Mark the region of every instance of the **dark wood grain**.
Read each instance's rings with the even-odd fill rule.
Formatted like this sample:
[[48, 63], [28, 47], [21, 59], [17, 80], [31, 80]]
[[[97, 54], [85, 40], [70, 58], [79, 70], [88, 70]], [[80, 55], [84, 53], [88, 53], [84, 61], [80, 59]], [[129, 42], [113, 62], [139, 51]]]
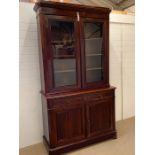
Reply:
[[42, 2], [37, 2], [35, 5], [34, 10], [37, 11], [39, 7], [43, 8], [46, 7], [44, 8], [49, 8], [64, 9], [76, 11], [81, 11], [86, 10], [85, 13], [87, 14], [88, 12], [92, 12], [97, 11], [95, 12], [100, 13], [109, 14], [111, 10], [108, 8], [100, 7], [92, 6], [77, 4], [65, 3], [55, 2], [49, 1], [46, 1]]
[[88, 138], [90, 139], [85, 139], [77, 142], [66, 145], [61, 146], [53, 148], [50, 148], [48, 143], [45, 137], [43, 138], [45, 145], [46, 146], [49, 153], [49, 155], [60, 155], [65, 153], [68, 152], [84, 147], [91, 145], [95, 143], [100, 143], [98, 142], [104, 141], [110, 139], [115, 139], [117, 138], [117, 134], [116, 131], [112, 131], [114, 132], [105, 133], [107, 134], [99, 136]]
[[[112, 108], [113, 104], [113, 98], [104, 98], [102, 99], [97, 99], [99, 100], [89, 102], [86, 106], [87, 114], [88, 131], [87, 133], [88, 137], [105, 134], [107, 132], [112, 131], [114, 130], [113, 123], [114, 125], [113, 118]], [[99, 121], [96, 121], [97, 120]]]
[[[53, 144], [51, 145], [58, 146], [71, 143], [77, 141], [78, 141], [85, 138], [85, 127], [84, 110], [84, 106], [81, 104], [77, 104], [75, 103], [69, 106], [61, 107], [57, 107], [57, 108], [50, 111], [51, 116], [53, 121], [52, 125], [55, 130], [51, 131], [57, 136]], [[64, 103], [65, 105], [65, 100]]]
[[[39, 48], [40, 61], [41, 79], [42, 86], [41, 90], [43, 109], [44, 131], [44, 142], [50, 155], [58, 155], [101, 141], [112, 138], [116, 138], [115, 119], [115, 87], [111, 87], [109, 83], [109, 16], [110, 10], [109, 8], [95, 7], [80, 5], [62, 3], [52, 2], [39, 2], [35, 4], [34, 9], [36, 13], [38, 25], [38, 35], [40, 39]], [[97, 82], [87, 83], [86, 78], [86, 63], [85, 54], [84, 31], [84, 22], [97, 22], [102, 23], [102, 34], [103, 40], [102, 44], [103, 54], [103, 61], [102, 65], [103, 69], [103, 79]], [[75, 51], [76, 49], [75, 55], [71, 55], [66, 57], [62, 55], [54, 55], [54, 50], [51, 46], [51, 41], [53, 36], [51, 32], [51, 25], [53, 21], [57, 21], [70, 22], [74, 23], [74, 27]], [[56, 87], [54, 80], [54, 68], [53, 63], [55, 59], [65, 60], [66, 58], [75, 59], [76, 61], [76, 84]], [[79, 12], [80, 21], [77, 17], [77, 12]]]

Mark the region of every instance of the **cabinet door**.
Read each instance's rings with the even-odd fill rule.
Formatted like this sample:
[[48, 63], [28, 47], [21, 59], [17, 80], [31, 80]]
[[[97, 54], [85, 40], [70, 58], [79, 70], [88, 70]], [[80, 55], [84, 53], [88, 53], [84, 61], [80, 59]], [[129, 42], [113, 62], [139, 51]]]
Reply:
[[93, 101], [87, 104], [86, 108], [87, 112], [87, 136], [89, 137], [93, 136], [102, 135], [113, 130], [114, 130], [114, 103], [113, 98], [108, 98], [103, 100]]
[[79, 88], [81, 87], [80, 64], [80, 60], [79, 55], [80, 57], [79, 40], [79, 36], [77, 19], [75, 17], [59, 16], [55, 16], [49, 15], [48, 18], [48, 40], [49, 44], [48, 45], [49, 49], [48, 62], [48, 68], [50, 76], [49, 76], [51, 83], [51, 90], [57, 91], [69, 89]]
[[108, 59], [109, 59], [108, 54], [108, 22], [103, 20], [95, 19], [85, 19], [83, 18], [81, 22], [82, 32], [81, 31], [82, 37], [81, 35], [82, 51], [82, 62], [84, 67], [83, 68], [83, 83], [84, 87], [95, 86], [102, 86], [108, 84]]
[[64, 100], [64, 105], [56, 108], [50, 112], [50, 119], [52, 123], [51, 126], [51, 137], [52, 145], [57, 146], [66, 144], [81, 140], [85, 138], [85, 122], [84, 109], [84, 105], [82, 105], [74, 103], [76, 105], [66, 105]]

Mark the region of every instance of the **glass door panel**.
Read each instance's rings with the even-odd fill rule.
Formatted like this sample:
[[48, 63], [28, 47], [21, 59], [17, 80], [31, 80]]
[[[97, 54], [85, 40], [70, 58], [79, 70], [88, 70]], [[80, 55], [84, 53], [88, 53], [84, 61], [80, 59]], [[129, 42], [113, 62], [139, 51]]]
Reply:
[[53, 61], [54, 85], [56, 88], [61, 86], [65, 86], [76, 85], [77, 81], [76, 76], [77, 73], [76, 68], [76, 44], [75, 37], [74, 22], [62, 21], [52, 21], [51, 24], [51, 41], [52, 51]]
[[85, 22], [84, 25], [84, 32], [85, 48], [86, 66], [86, 82], [88, 83], [102, 81], [103, 79], [103, 39], [102, 30], [103, 24], [98, 22]]
[[64, 58], [66, 59], [55, 59], [54, 62], [54, 77], [55, 87], [63, 86], [68, 85], [75, 85], [76, 83], [76, 63], [75, 59], [71, 58], [70, 59]]

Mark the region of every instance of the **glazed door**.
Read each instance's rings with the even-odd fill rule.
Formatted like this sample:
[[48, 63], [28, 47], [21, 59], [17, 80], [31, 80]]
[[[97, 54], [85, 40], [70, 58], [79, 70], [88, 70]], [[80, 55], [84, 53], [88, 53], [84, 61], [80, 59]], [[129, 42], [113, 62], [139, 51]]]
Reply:
[[108, 84], [108, 69], [109, 71], [108, 64], [108, 36], [108, 23], [105, 21], [97, 19], [92, 19], [86, 18], [88, 19], [83, 18], [81, 21], [81, 28], [82, 26], [81, 32], [82, 54], [83, 74], [83, 85], [84, 87], [95, 86], [102, 86]]
[[50, 16], [52, 15], [48, 16], [48, 32], [49, 52], [48, 67], [50, 75], [49, 79], [50, 77], [51, 90], [56, 91], [64, 91], [72, 89], [80, 88], [81, 86], [80, 66], [80, 62], [79, 55], [80, 57], [79, 39], [79, 35], [77, 18], [73, 17], [61, 16]]
[[114, 103], [113, 98], [108, 98], [106, 99], [98, 100], [94, 101], [90, 101], [86, 106], [87, 116], [87, 136], [90, 137], [105, 134], [106, 132], [110, 132], [110, 131], [114, 130]]

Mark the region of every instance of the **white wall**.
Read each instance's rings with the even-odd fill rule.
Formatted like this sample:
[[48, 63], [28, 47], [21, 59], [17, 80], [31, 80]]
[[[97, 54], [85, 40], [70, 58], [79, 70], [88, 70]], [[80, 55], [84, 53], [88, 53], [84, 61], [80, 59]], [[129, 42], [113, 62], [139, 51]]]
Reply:
[[121, 24], [114, 23], [110, 23], [110, 84], [116, 87], [117, 87], [116, 92], [115, 98], [116, 110], [116, 120], [121, 120], [122, 118], [122, 72], [121, 67], [122, 63], [121, 59], [122, 45], [122, 40], [121, 35], [122, 31], [121, 28]]
[[135, 115], [134, 111], [135, 109], [134, 104], [135, 106], [134, 97], [134, 59], [135, 61], [134, 54], [135, 54], [134, 47], [134, 33], [135, 35], [134, 26], [134, 16], [132, 15], [120, 14], [111, 14], [110, 17], [110, 84], [115, 86], [117, 87], [116, 92], [116, 120], [126, 119]]
[[[42, 110], [40, 93], [39, 92], [41, 87], [40, 84], [39, 66], [38, 49], [38, 44], [37, 29], [35, 12], [33, 10], [33, 4], [25, 3], [20, 3], [19, 13], [20, 35], [20, 40], [19, 44], [20, 48], [20, 101], [20, 121], [19, 119], [20, 127], [20, 148], [37, 143], [41, 142], [42, 140], [43, 129], [42, 124]], [[110, 81], [111, 85], [116, 86], [116, 120], [120, 120], [134, 116], [134, 16], [130, 15], [111, 14], [110, 19]]]
[[19, 139], [20, 143], [20, 147], [24, 147], [33, 144], [40, 142], [42, 139], [43, 128], [42, 125], [42, 116], [41, 101], [41, 97], [39, 92], [41, 88], [40, 84], [39, 63], [38, 50], [37, 29], [35, 13], [33, 10], [33, 5], [31, 4], [24, 3], [20, 3], [19, 17], [19, 21], [20, 27], [19, 25], [20, 38], [19, 47], [20, 61], [19, 59], [20, 66], [19, 70], [20, 74], [19, 80], [20, 88], [20, 98], [19, 103], [20, 103], [19, 107], [20, 113], [19, 125], [20, 131]]
[[128, 118], [132, 116], [134, 116], [135, 107], [134, 104], [135, 95], [134, 77], [135, 76], [134, 69], [135, 61], [134, 63], [135, 58], [134, 47], [135, 47], [134, 30], [134, 26], [131, 24], [126, 24], [122, 25], [122, 86], [123, 92], [122, 96], [123, 102], [122, 107], [123, 105], [123, 119]]

